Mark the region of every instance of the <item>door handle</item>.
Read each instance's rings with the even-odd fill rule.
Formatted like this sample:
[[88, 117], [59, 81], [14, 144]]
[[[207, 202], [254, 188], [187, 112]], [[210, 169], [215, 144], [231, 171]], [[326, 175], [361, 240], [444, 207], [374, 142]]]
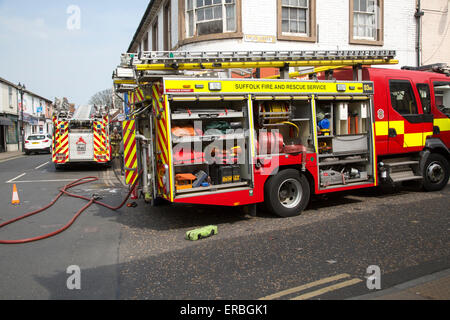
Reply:
[[390, 138], [394, 138], [397, 137], [397, 133], [395, 128], [389, 128], [388, 133], [388, 134]]

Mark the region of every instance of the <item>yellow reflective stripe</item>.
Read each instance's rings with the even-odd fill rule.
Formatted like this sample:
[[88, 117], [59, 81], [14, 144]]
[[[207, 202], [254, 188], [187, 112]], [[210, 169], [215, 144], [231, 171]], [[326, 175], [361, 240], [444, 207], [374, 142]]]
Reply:
[[423, 133], [407, 133], [409, 134], [404, 134], [404, 143], [403, 147], [405, 148], [418, 147], [423, 146], [422, 141], [423, 143]]
[[[253, 114], [253, 102], [251, 98], [251, 95], [249, 95], [248, 98], [249, 107], [250, 127], [250, 137], [252, 152], [252, 157], [255, 158], [256, 156], [256, 152], [255, 143], [254, 138], [255, 140], [254, 133], [255, 133], [254, 129]], [[253, 164], [253, 160], [252, 158], [252, 162]]]
[[378, 121], [376, 122], [375, 123], [376, 135], [379, 136], [387, 136], [388, 134], [388, 132], [389, 126], [387, 121]]
[[442, 131], [450, 131], [450, 118], [445, 118], [441, 119], [434, 119], [434, 126], [438, 126], [441, 132]]
[[[317, 117], [314, 116], [313, 119], [313, 128], [315, 145], [315, 149], [317, 156], [319, 153], [319, 148], [318, 150], [319, 144], [318, 146], [317, 121]], [[316, 102], [314, 94], [312, 97], [312, 114], [315, 115], [316, 113]]]
[[375, 126], [376, 125], [372, 124], [372, 136], [373, 152], [372, 157], [373, 155], [373, 168], [374, 184], [376, 187], [378, 182], [377, 179], [377, 165], [376, 150], [375, 131]]
[[[173, 165], [170, 165], [170, 171], [169, 175], [170, 183], [170, 201], [173, 202], [174, 200], [174, 178], [173, 180], [174, 174], [174, 169]], [[171, 126], [170, 121], [169, 111], [168, 108], [169, 104], [168, 97], [166, 94], [164, 97], [165, 106], [166, 122], [167, 129], [170, 131]], [[173, 157], [171, 148], [169, 148], [168, 153], [168, 157], [170, 164], [173, 164]], [[167, 135], [167, 140], [168, 146], [172, 146], [171, 139], [171, 135]]]
[[404, 123], [404, 121], [389, 121], [389, 128], [391, 129], [395, 129], [397, 134], [397, 135], [401, 135], [405, 134]]

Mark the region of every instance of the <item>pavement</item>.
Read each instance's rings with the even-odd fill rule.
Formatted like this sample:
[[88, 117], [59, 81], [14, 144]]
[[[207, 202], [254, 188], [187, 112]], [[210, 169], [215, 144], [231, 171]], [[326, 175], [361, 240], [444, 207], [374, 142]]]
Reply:
[[9, 160], [14, 159], [21, 157], [25, 155], [24, 153], [20, 151], [15, 151], [17, 152], [8, 152], [0, 153], [0, 162]]
[[449, 269], [429, 275], [404, 283], [400, 284], [388, 289], [365, 295], [348, 299], [351, 300], [450, 300], [450, 269]]
[[[151, 207], [138, 199], [136, 208], [124, 208], [116, 212], [97, 206], [90, 207], [71, 228], [56, 237], [24, 245], [0, 246], [0, 299], [96, 299], [119, 300], [254, 300], [266, 297], [273, 299], [319, 299], [323, 300], [368, 299], [448, 299], [450, 259], [450, 226], [449, 203], [450, 189], [448, 185], [443, 191], [426, 193], [407, 186], [386, 192], [377, 188], [332, 194], [313, 198], [304, 215], [285, 219], [276, 218], [260, 207], [256, 218], [251, 218], [235, 208], [175, 204]], [[83, 165], [59, 171], [55, 170], [49, 155], [37, 155], [0, 162], [0, 217], [0, 223], [45, 205], [58, 194], [58, 189], [69, 182], [85, 176], [96, 176], [100, 181], [75, 188], [74, 192], [86, 196], [98, 193], [106, 203], [119, 204], [128, 191], [116, 177], [120, 173], [111, 168]], [[53, 231], [65, 224], [85, 202], [78, 199], [63, 197], [52, 207], [43, 213], [0, 230], [0, 240], [15, 239], [39, 235]], [[200, 241], [192, 242], [184, 239], [186, 231], [212, 224], [218, 226], [219, 235]], [[81, 290], [69, 290], [66, 285], [69, 275], [66, 268], [73, 265], [81, 267]], [[367, 288], [368, 266], [377, 265], [381, 271], [381, 290], [371, 290]], [[19, 207], [10, 206], [12, 184], [17, 184], [21, 203]]]

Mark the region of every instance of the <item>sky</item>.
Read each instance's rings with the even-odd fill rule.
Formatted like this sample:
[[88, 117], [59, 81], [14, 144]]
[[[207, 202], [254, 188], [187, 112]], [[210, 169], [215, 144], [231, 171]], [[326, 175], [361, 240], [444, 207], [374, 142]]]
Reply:
[[112, 88], [112, 72], [120, 62], [120, 54], [126, 52], [135, 32], [148, 5], [149, 0], [108, 1], [104, 0], [0, 0], [0, 77], [14, 83], [24, 83], [27, 89], [52, 101], [57, 97], [65, 97], [77, 105], [87, 104], [90, 98], [99, 91]]

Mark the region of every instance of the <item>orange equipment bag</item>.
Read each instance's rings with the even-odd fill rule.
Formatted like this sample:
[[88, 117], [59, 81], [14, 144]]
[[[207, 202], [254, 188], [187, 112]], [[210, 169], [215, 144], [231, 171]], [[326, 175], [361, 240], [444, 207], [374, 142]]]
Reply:
[[193, 127], [191, 126], [187, 126], [181, 127], [177, 126], [172, 128], [172, 132], [175, 136], [179, 137], [188, 136], [195, 136], [195, 132]]

